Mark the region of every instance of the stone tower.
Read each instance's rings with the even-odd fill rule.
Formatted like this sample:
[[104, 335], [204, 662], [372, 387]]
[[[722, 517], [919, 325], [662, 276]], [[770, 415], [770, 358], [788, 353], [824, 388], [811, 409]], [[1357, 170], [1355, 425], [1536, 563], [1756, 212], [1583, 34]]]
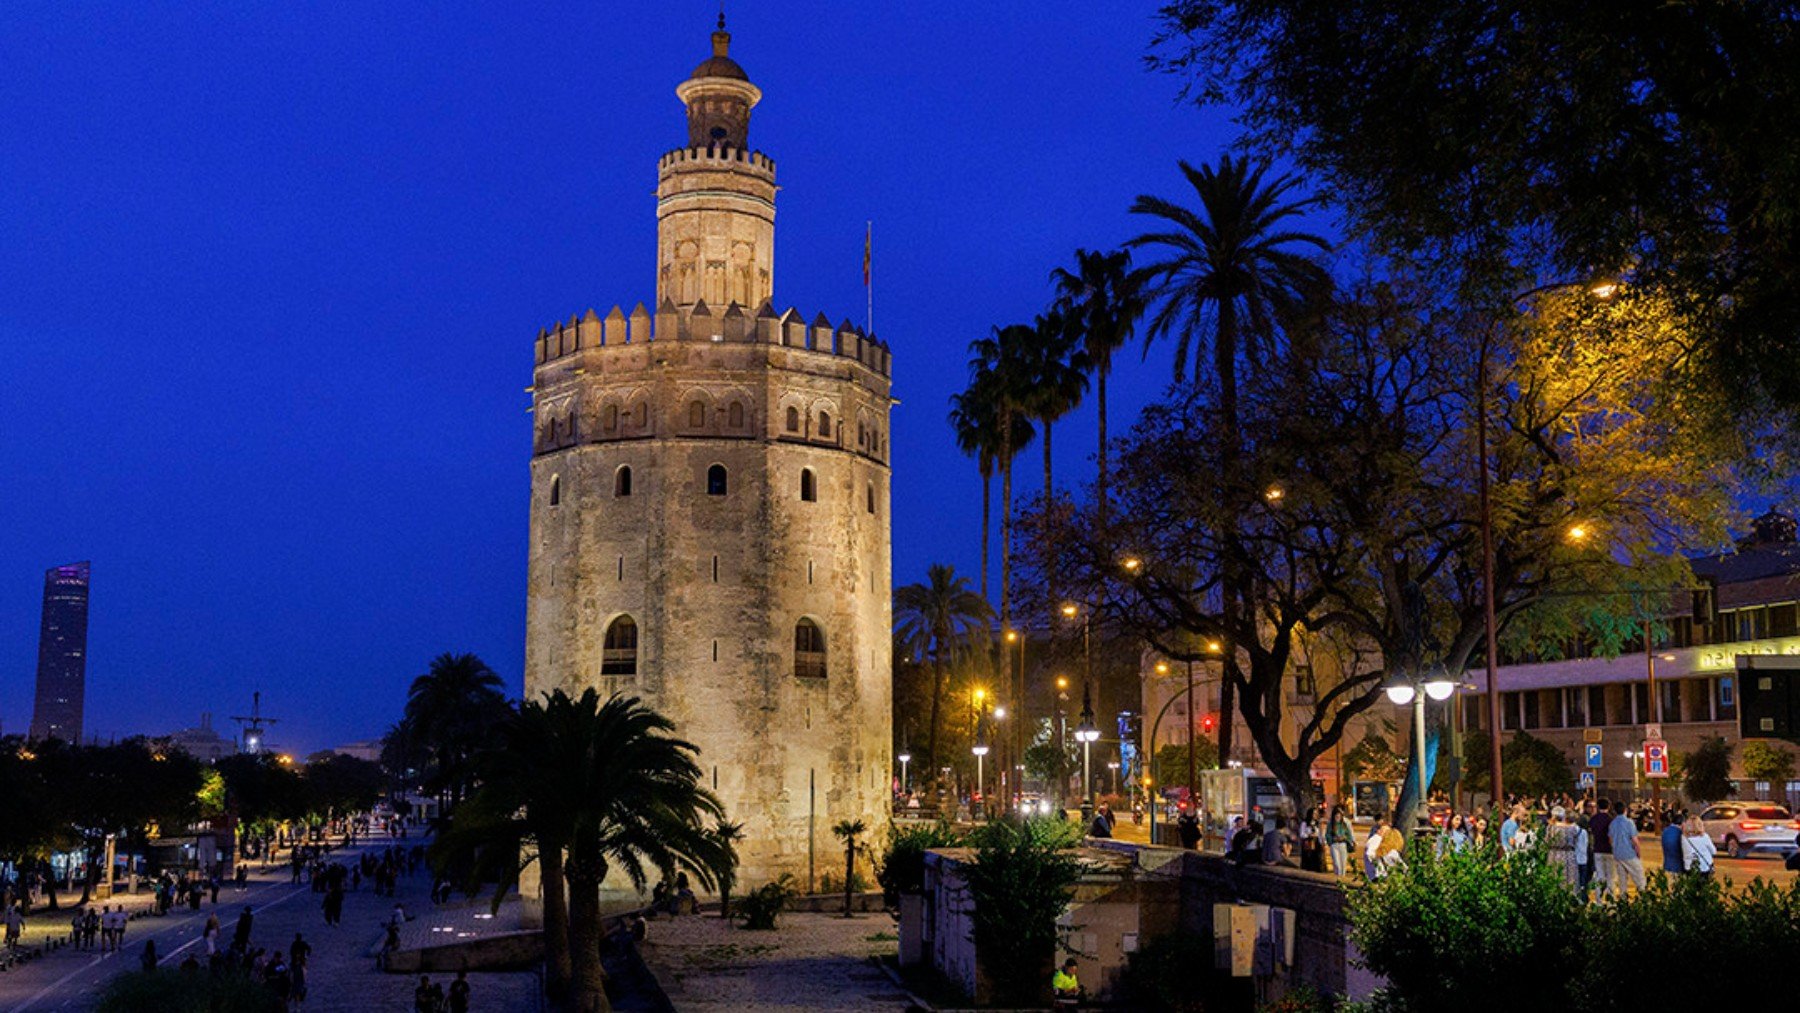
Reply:
[[750, 111], [762, 95], [729, 53], [722, 19], [712, 53], [676, 91], [688, 110], [687, 144], [659, 159], [657, 308], [576, 316], [538, 333], [535, 354], [526, 690], [529, 697], [557, 688], [635, 695], [676, 722], [681, 736], [699, 745], [706, 780], [745, 829], [739, 883], [752, 887], [785, 871], [802, 880], [841, 868], [842, 851], [829, 832], [835, 821], [861, 818], [875, 828], [886, 822], [890, 760], [890, 694], [889, 349], [851, 324], [772, 308], [771, 298], [775, 163], [747, 146]]

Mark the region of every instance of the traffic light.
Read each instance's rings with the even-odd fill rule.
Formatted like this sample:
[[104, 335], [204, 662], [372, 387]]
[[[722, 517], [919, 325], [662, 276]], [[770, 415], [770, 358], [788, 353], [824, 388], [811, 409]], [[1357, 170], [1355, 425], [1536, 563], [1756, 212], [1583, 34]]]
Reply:
[[1206, 713], [1201, 720], [1201, 730], [1206, 733], [1210, 733], [1214, 731], [1216, 726], [1216, 715], [1212, 713]]

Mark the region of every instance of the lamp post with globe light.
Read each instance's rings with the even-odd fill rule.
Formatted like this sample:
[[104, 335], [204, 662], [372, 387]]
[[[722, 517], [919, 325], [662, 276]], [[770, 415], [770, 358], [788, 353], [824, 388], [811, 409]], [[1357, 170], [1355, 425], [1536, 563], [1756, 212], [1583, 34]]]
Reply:
[[1084, 687], [1083, 708], [1075, 737], [1083, 746], [1083, 778], [1082, 817], [1084, 824], [1091, 820], [1095, 809], [1091, 772], [1091, 746], [1100, 736], [1099, 730], [1095, 727], [1091, 705], [1091, 697]]
[[1414, 766], [1419, 790], [1415, 794], [1413, 812], [1408, 814], [1411, 827], [1417, 828], [1419, 811], [1424, 807], [1427, 788], [1426, 775], [1425, 698], [1442, 703], [1455, 693], [1456, 685], [1440, 667], [1425, 673], [1396, 674], [1384, 690], [1390, 701], [1399, 706], [1413, 705]]
[[911, 758], [910, 753], [902, 752], [896, 757], [902, 765], [902, 794], [910, 793], [910, 785], [908, 769]]

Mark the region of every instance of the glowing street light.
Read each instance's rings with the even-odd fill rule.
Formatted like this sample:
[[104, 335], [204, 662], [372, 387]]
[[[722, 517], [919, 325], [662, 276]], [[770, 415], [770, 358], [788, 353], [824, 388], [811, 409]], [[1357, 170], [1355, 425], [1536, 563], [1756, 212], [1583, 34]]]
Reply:
[[1077, 740], [1083, 744], [1083, 792], [1082, 809], [1084, 822], [1092, 818], [1094, 807], [1094, 802], [1091, 772], [1091, 744], [1098, 740], [1100, 734], [1094, 723], [1094, 718], [1089, 693], [1084, 685], [1084, 702], [1076, 735]]
[[903, 783], [902, 792], [910, 792], [909, 769], [911, 757], [910, 753], [902, 752], [896, 757], [902, 765], [902, 779]]

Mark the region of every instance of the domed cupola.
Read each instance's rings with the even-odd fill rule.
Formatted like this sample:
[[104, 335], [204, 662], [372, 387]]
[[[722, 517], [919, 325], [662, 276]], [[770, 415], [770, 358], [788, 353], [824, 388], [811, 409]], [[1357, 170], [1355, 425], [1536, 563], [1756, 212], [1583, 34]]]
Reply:
[[712, 34], [712, 55], [696, 67], [691, 76], [677, 87], [677, 95], [687, 107], [690, 147], [715, 147], [746, 148], [750, 113], [761, 97], [761, 91], [750, 82], [744, 69], [729, 55], [730, 35], [725, 29], [725, 17], [720, 13], [717, 30]]

